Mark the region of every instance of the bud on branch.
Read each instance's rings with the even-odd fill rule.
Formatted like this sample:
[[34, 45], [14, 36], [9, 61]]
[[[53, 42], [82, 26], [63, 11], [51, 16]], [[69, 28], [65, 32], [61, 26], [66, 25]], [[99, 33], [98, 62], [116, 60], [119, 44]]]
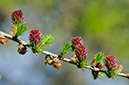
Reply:
[[45, 35], [42, 36], [41, 32], [38, 28], [37, 30], [35, 29], [34, 29], [30, 31], [29, 39], [30, 41], [30, 45], [33, 53], [37, 53], [36, 54], [43, 51], [43, 48], [44, 46], [49, 44], [52, 43], [53, 39], [54, 38], [50, 35], [45, 34]]

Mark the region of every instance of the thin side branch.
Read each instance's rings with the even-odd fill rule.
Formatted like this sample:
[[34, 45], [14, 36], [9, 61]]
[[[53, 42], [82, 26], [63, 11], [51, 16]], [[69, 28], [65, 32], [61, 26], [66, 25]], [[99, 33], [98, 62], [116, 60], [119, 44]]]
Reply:
[[[41, 53], [47, 55], [53, 56], [54, 58], [58, 58], [63, 61], [69, 63], [76, 65], [77, 65], [76, 62], [73, 61], [73, 60], [66, 58], [62, 58], [64, 57], [59, 58], [59, 55], [46, 51], [42, 51]], [[9, 39], [14, 41], [25, 46], [30, 47], [29, 44], [16, 38], [15, 38], [9, 34], [8, 34], [4, 32], [0, 31], [0, 35], [2, 35]], [[102, 70], [95, 67], [92, 67], [88, 65], [83, 68], [86, 68], [92, 70], [101, 72], [106, 73], [106, 70]], [[117, 76], [121, 76], [129, 79], [129, 74], [119, 73], [117, 73]]]

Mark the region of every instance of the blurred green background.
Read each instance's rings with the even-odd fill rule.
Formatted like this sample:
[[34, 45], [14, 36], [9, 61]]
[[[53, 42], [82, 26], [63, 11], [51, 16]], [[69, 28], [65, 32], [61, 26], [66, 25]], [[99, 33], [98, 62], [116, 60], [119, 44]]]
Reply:
[[[29, 28], [28, 32], [18, 37], [22, 40], [29, 42], [28, 39], [29, 32], [31, 29], [38, 28], [43, 32], [41, 33], [46, 33], [50, 34], [54, 37], [54, 41], [52, 45], [46, 46], [46, 49], [51, 52], [58, 54], [61, 50], [61, 46], [66, 42], [71, 40], [71, 38], [77, 36], [82, 36], [83, 40], [88, 52], [88, 56], [91, 60], [96, 52], [102, 51], [106, 55], [114, 55], [117, 59], [118, 64], [122, 64], [124, 68], [124, 73], [129, 73], [129, 34], [129, 0], [0, 0], [0, 30], [8, 33], [12, 29], [12, 25], [10, 17], [13, 10], [22, 9], [25, 19]], [[29, 53], [30, 49], [28, 51], [25, 55], [19, 55], [17, 51], [17, 46], [18, 44], [8, 39], [8, 43], [4, 46], [0, 44], [0, 71], [2, 78], [0, 81], [0, 85], [101, 85], [128, 85], [129, 80], [121, 77], [116, 78], [113, 80], [103, 76], [102, 80], [96, 79], [98, 80], [93, 80], [92, 75], [90, 71], [86, 69], [84, 72], [80, 69], [73, 65], [62, 62], [62, 67], [58, 70], [48, 65], [44, 66], [44, 59], [45, 55], [41, 54], [37, 56], [33, 53]], [[70, 58], [70, 53], [64, 56]]]

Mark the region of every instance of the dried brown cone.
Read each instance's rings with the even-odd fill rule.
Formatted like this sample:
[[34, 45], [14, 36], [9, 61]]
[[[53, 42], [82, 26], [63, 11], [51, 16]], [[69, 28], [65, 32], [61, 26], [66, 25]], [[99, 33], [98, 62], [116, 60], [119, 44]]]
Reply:
[[57, 68], [58, 69], [62, 66], [60, 60], [56, 58], [51, 58], [50, 56], [46, 56], [45, 61], [45, 66], [46, 64], [53, 65], [53, 67]]
[[53, 67], [57, 68], [58, 70], [62, 65], [59, 59], [55, 58], [53, 60]]
[[18, 50], [16, 51], [20, 52], [18, 53], [23, 55], [27, 52], [27, 48], [21, 44], [18, 46]]
[[7, 44], [7, 41], [6, 37], [5, 37], [2, 35], [0, 35], [0, 43], [4, 45], [6, 42]]
[[118, 65], [117, 70], [120, 74], [121, 73], [123, 72], [123, 66], [122, 65]]
[[10, 30], [9, 34], [13, 36], [15, 36], [15, 34], [14, 30]]
[[16, 34], [17, 29], [16, 25], [13, 25], [12, 28], [12, 30], [10, 30], [9, 34], [13, 36], [17, 35]]
[[57, 68], [58, 69], [63, 65], [60, 63], [53, 63], [53, 67]]
[[53, 60], [49, 57], [46, 57], [45, 64], [46, 65], [47, 64], [52, 65], [53, 64]]

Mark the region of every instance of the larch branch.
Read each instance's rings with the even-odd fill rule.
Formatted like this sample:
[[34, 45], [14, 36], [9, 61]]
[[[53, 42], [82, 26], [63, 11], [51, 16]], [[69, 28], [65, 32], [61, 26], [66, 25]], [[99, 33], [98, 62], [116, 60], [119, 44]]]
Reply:
[[[59, 56], [59, 55], [46, 51], [42, 51], [41, 53], [47, 55], [49, 55], [55, 58], [58, 58], [63, 61], [69, 63], [76, 65], [77, 65], [76, 62], [75, 62], [71, 59], [61, 57], [60, 59]], [[9, 34], [6, 33], [2, 31], [0, 31], [0, 35], [2, 35], [9, 39], [14, 41], [25, 46], [30, 47], [29, 44], [23, 41], [16, 38], [15, 38]], [[83, 67], [91, 70], [92, 70], [101, 72], [106, 73], [106, 70], [102, 70], [98, 68], [87, 65], [88, 66]], [[129, 79], [129, 74], [119, 73], [117, 73], [117, 76], [121, 76]]]

